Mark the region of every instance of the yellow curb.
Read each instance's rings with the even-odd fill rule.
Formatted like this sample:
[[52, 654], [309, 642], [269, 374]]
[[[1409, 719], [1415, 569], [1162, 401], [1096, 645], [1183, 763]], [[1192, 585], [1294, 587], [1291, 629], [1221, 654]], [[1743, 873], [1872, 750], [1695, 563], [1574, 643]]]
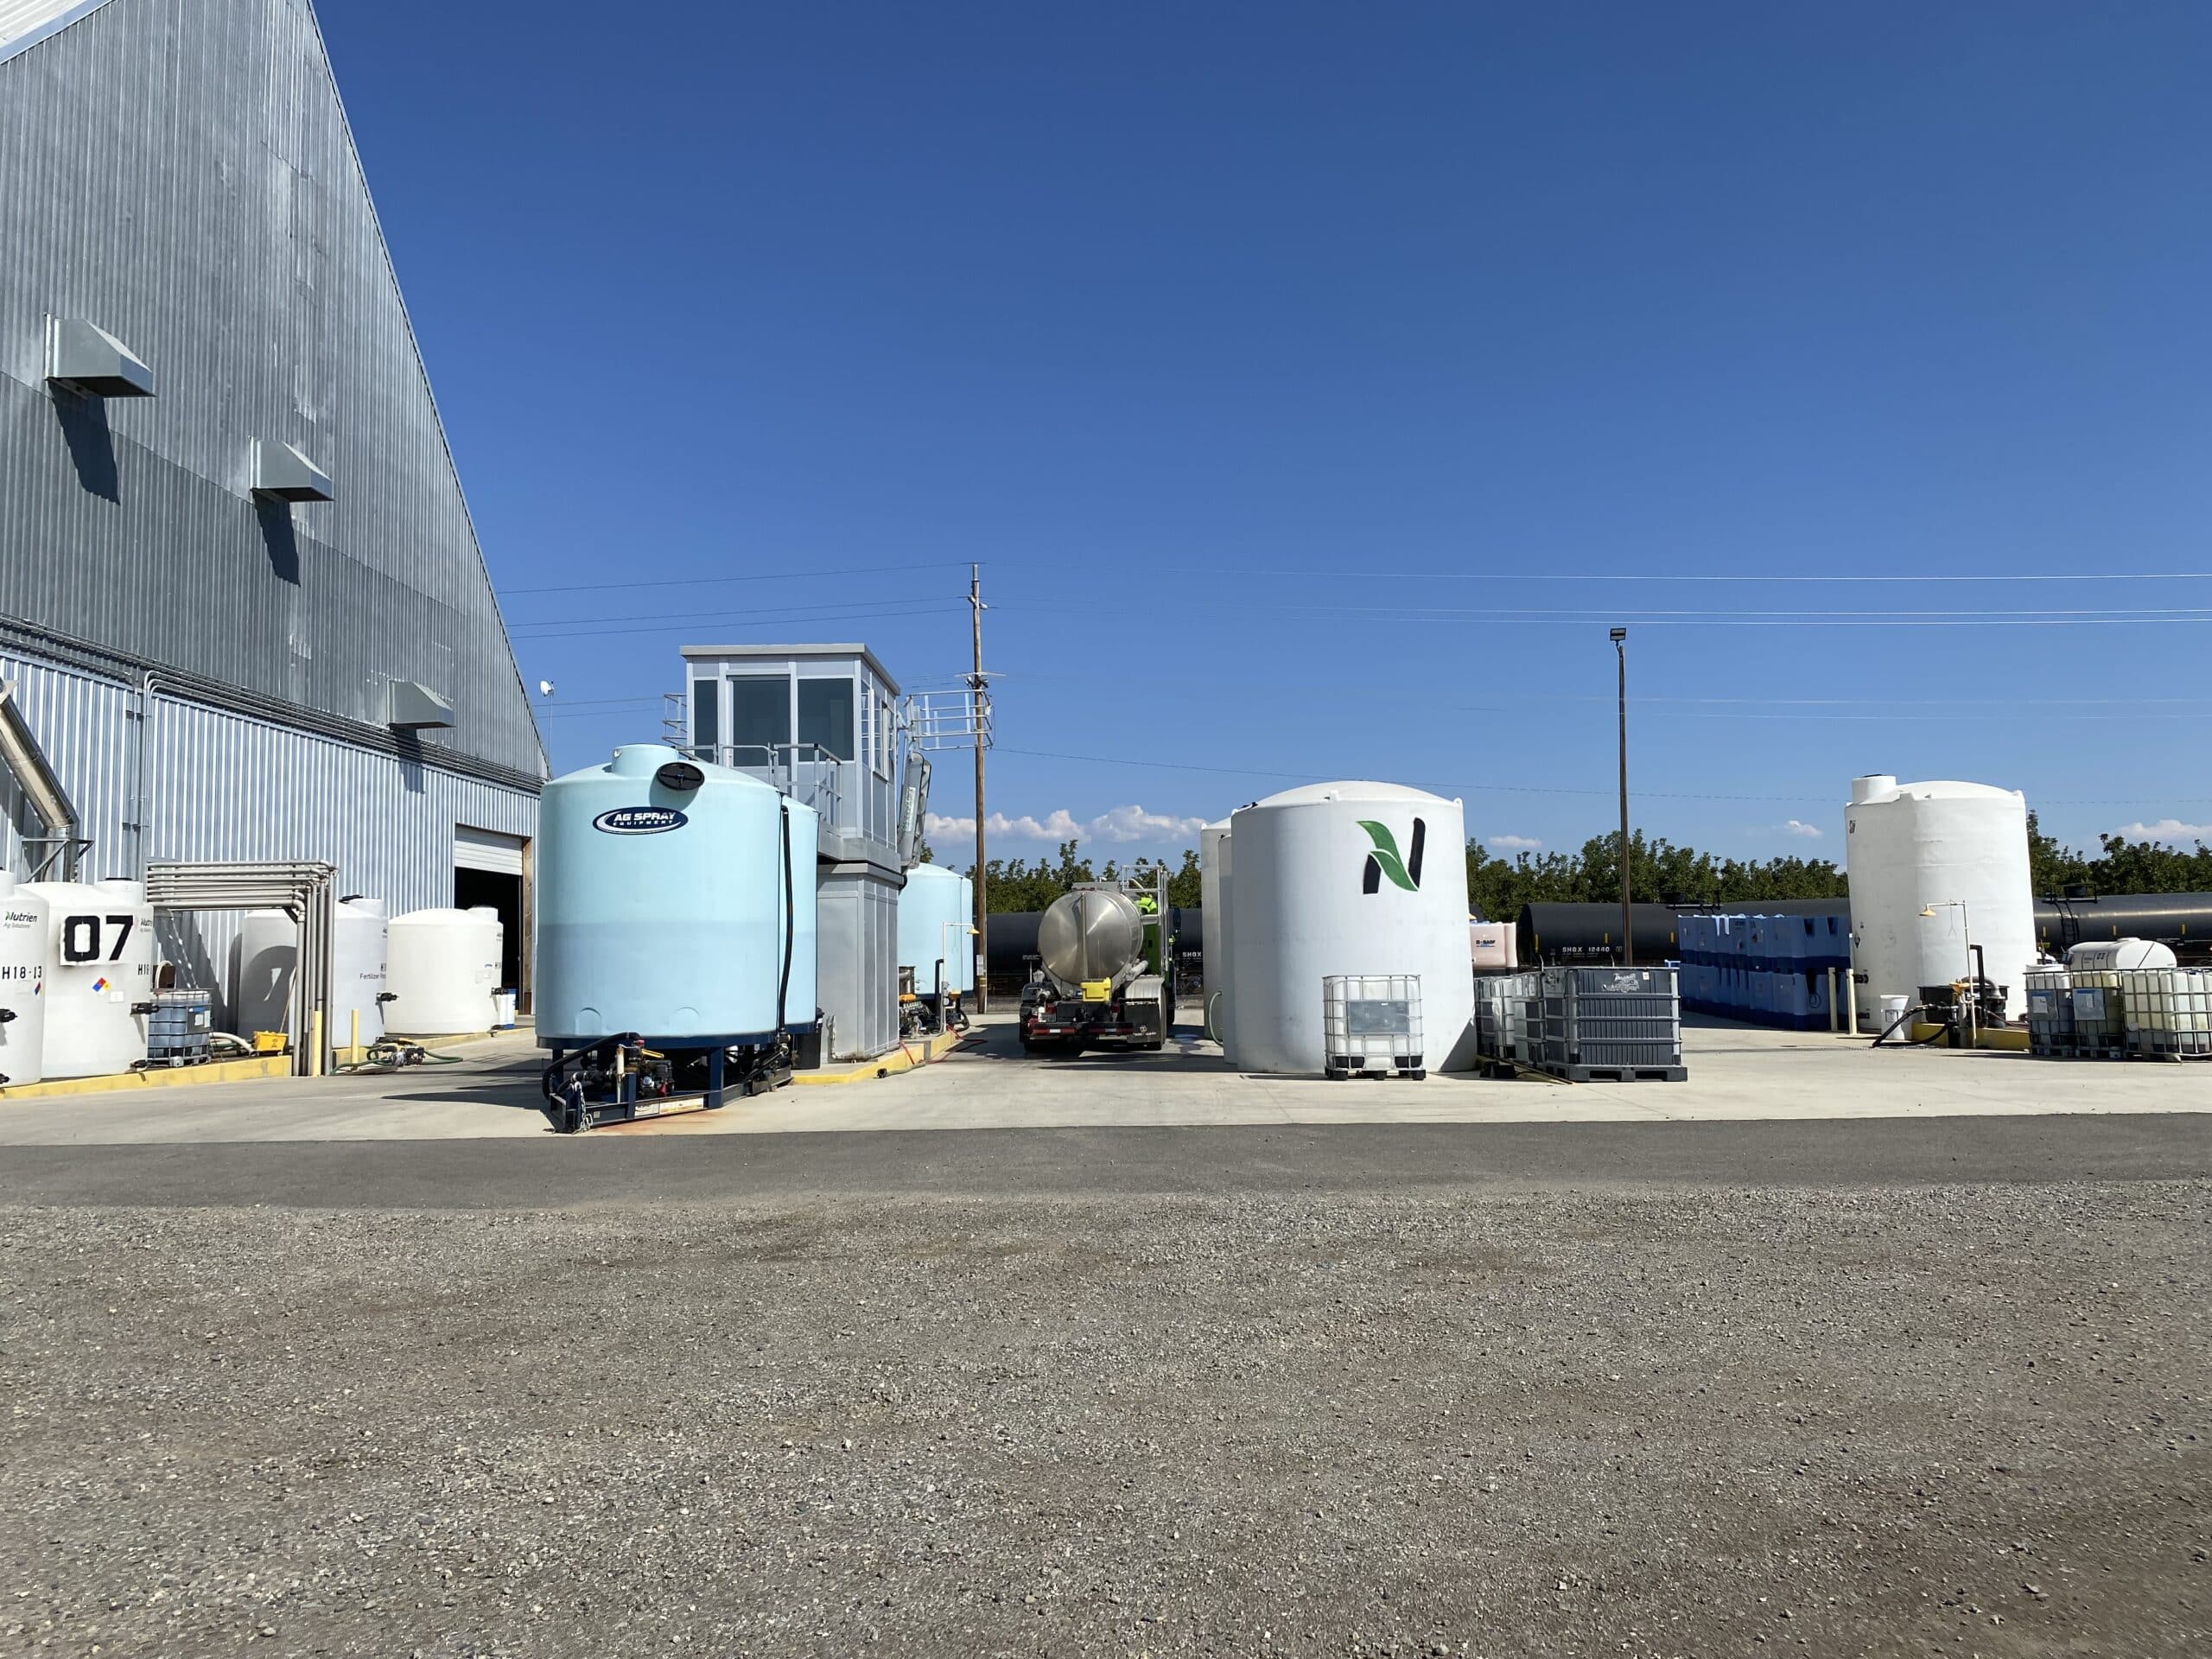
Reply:
[[231, 1082], [291, 1075], [293, 1063], [290, 1056], [272, 1055], [231, 1061], [174, 1067], [164, 1066], [114, 1075], [54, 1080], [0, 1089], [0, 1096], [10, 1100], [81, 1095], [149, 1087], [176, 1087]]
[[918, 1056], [913, 1043], [907, 1043], [880, 1058], [849, 1070], [836, 1072], [812, 1071], [796, 1073], [792, 1078], [793, 1084], [819, 1086], [860, 1082], [906, 1071], [938, 1060], [957, 1046], [965, 1033], [954, 1032], [936, 1034], [922, 1041]]
[[[1980, 1033], [1976, 1048], [1992, 1051], [2025, 1051], [2030, 1048], [2029, 1033], [2023, 1030], [2004, 1029], [1984, 1029]], [[1907, 1027], [1907, 1033], [1913, 1041], [1937, 1047], [1949, 1047], [1948, 1027], [1916, 1020]]]

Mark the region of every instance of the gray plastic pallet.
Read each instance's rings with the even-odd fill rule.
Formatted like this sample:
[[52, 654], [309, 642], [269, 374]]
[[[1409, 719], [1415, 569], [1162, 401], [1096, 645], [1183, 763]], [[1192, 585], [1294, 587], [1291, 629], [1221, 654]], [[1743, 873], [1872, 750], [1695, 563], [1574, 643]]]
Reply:
[[2031, 1054], [2042, 1058], [2082, 1060], [2124, 1061], [2129, 1058], [2129, 1052], [2123, 1044], [2108, 1041], [2088, 1042], [2078, 1039], [2061, 1039], [2044, 1049], [2031, 1048]]
[[1539, 1064], [1536, 1069], [1573, 1083], [1660, 1081], [1666, 1082], [1686, 1082], [1688, 1074], [1685, 1065], [1559, 1065]]

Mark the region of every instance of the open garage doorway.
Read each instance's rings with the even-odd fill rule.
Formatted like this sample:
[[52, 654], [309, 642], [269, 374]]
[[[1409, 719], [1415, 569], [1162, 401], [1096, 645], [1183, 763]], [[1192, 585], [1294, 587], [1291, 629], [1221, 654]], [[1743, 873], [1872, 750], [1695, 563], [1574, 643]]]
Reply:
[[517, 990], [520, 1010], [530, 1009], [532, 934], [531, 850], [528, 839], [457, 824], [454, 830], [454, 906], [460, 910], [486, 906], [498, 912], [503, 930], [501, 983]]

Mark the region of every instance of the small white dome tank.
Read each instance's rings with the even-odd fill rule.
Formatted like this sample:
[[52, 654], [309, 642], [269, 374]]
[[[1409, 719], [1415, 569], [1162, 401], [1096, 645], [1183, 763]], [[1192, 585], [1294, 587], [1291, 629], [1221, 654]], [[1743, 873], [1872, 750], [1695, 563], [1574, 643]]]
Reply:
[[924, 996], [935, 994], [938, 960], [943, 958], [945, 990], [964, 995], [974, 989], [973, 887], [969, 879], [935, 864], [920, 864], [909, 869], [898, 900], [898, 940], [900, 968], [912, 970], [914, 990]]
[[1226, 819], [1203, 826], [1199, 835], [1201, 943], [1203, 985], [1209, 1009], [1216, 1006], [1215, 999], [1229, 984], [1225, 956], [1224, 882], [1229, 858], [1230, 823]]
[[2024, 797], [2019, 792], [1974, 783], [1943, 780], [1900, 785], [1892, 775], [1871, 775], [1853, 780], [1846, 827], [1854, 964], [1868, 976], [1870, 996], [1902, 995], [1916, 1003], [1920, 987], [1950, 983], [1971, 974], [1970, 944], [1980, 947], [1988, 979], [2006, 988], [2008, 1017], [2017, 1017], [2025, 1006], [2025, 973], [2037, 958], [2029, 867]]
[[2116, 940], [2082, 942], [2069, 948], [2064, 959], [2069, 970], [2085, 972], [2109, 972], [2152, 969], [2171, 969], [2177, 965], [2174, 951], [2164, 944], [2131, 937]]
[[1427, 1069], [1462, 1069], [1473, 1064], [1473, 983], [1468, 940], [1464, 817], [1461, 804], [1407, 787], [1371, 781], [1310, 785], [1272, 797], [1232, 814], [1233, 870], [1227, 920], [1230, 1058], [1245, 1071], [1319, 1075], [1324, 1070], [1323, 981], [1331, 976], [1419, 976]]
[[[384, 1032], [384, 1004], [378, 1000], [386, 987], [387, 915], [382, 900], [350, 895], [333, 908], [331, 1041], [342, 1045], [352, 1040], [353, 1016], [358, 1013], [360, 1043], [378, 1041]], [[298, 927], [287, 912], [272, 908], [246, 912], [238, 934], [233, 1006], [238, 1033], [249, 1036], [256, 1031], [281, 1031], [295, 1039], [291, 1002], [296, 970]]]
[[467, 911], [433, 907], [391, 918], [388, 933], [386, 986], [393, 999], [385, 1005], [384, 1030], [396, 1034], [421, 1036], [487, 1032], [497, 1020], [493, 995], [500, 982], [504, 931], [496, 911], [480, 906]]
[[0, 870], [0, 1082], [19, 1085], [40, 1082], [43, 1077], [43, 1034], [48, 999], [43, 995], [46, 957], [49, 941], [49, 906], [44, 899], [21, 885], [12, 874]]
[[17, 890], [43, 898], [50, 910], [42, 995], [46, 1001], [42, 1075], [50, 1079], [121, 1074], [147, 1057], [146, 1018], [133, 1010], [153, 1000], [154, 918], [143, 882], [115, 879], [92, 883], [32, 883]]

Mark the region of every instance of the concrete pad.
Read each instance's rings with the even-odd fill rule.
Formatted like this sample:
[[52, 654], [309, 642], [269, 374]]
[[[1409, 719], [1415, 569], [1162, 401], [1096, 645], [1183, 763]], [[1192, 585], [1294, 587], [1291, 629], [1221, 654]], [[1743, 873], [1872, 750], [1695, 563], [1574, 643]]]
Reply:
[[[1685, 1030], [1688, 1083], [1572, 1085], [1552, 1080], [1499, 1081], [1433, 1075], [1422, 1081], [1330, 1081], [1242, 1075], [1189, 1027], [1166, 1052], [1036, 1059], [1021, 1054], [1008, 1020], [993, 1016], [934, 1065], [832, 1090], [787, 1090], [709, 1112], [592, 1132], [597, 1137], [824, 1132], [1140, 1127], [1706, 1122], [2212, 1112], [2212, 1065], [2041, 1061], [2011, 1053], [1870, 1048], [1865, 1040], [1704, 1021]], [[520, 1032], [474, 1046], [458, 1064], [385, 1075], [270, 1079], [154, 1094], [143, 1090], [0, 1103], [0, 1145], [530, 1138], [550, 1135], [537, 1106], [540, 1054]]]

